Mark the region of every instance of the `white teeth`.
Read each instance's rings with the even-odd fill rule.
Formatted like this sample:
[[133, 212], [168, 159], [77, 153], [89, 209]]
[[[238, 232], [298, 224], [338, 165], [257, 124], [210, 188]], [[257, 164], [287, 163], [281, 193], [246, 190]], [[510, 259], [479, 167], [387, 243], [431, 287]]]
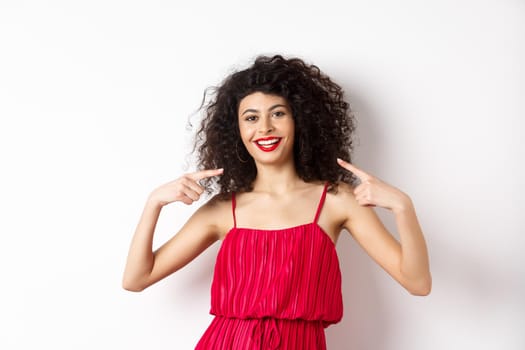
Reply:
[[272, 139], [270, 140], [264, 140], [256, 141], [258, 144], [263, 145], [271, 145], [276, 143], [280, 140], [278, 139]]

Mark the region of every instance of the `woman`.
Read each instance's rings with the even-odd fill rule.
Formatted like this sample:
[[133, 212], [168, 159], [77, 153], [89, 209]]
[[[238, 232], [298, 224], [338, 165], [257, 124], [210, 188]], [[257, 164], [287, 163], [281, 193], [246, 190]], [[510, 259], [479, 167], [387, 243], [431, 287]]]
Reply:
[[[341, 278], [335, 245], [344, 228], [382, 268], [413, 295], [428, 295], [432, 286], [426, 245], [410, 196], [351, 164], [352, 139], [355, 123], [341, 88], [315, 66], [296, 58], [259, 56], [251, 67], [232, 74], [219, 86], [213, 99], [208, 102], [196, 142], [199, 158], [199, 171], [187, 174], [154, 190], [150, 195], [132, 241], [124, 274], [123, 287], [131, 291], [140, 291], [183, 267], [217, 240], [223, 241], [217, 257], [212, 288], [211, 312], [215, 317], [198, 343], [195, 349], [326, 349], [324, 328], [342, 319]], [[205, 193], [219, 192], [197, 210], [176, 235], [152, 253], [152, 237], [161, 208], [169, 203], [179, 201], [189, 205]], [[394, 212], [401, 243], [387, 231], [371, 206], [380, 206]], [[361, 184], [353, 185], [358, 178]]]

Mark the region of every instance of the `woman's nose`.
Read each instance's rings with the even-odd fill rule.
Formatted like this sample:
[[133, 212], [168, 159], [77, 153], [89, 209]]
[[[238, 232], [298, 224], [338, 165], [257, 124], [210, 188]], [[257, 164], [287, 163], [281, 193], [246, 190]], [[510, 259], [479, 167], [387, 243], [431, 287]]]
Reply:
[[259, 128], [259, 132], [263, 133], [267, 133], [273, 131], [273, 127], [272, 122], [270, 118], [261, 118], [261, 120]]

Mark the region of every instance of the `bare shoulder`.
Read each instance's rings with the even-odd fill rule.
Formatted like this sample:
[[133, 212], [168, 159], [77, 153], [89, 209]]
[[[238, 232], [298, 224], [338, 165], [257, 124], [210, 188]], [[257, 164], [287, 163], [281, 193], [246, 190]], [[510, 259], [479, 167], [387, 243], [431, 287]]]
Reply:
[[330, 236], [334, 243], [336, 243], [341, 232], [344, 228], [349, 212], [351, 212], [355, 202], [355, 199], [353, 193], [353, 188], [351, 185], [341, 182], [337, 182], [337, 189], [331, 189], [329, 185], [325, 200], [318, 223], [329, 236]]
[[223, 195], [217, 194], [213, 196], [194, 213], [195, 219], [202, 220], [208, 223], [217, 234], [217, 238], [220, 240], [233, 225], [231, 197]]
[[337, 182], [337, 191], [331, 191], [327, 192], [327, 197], [326, 204], [328, 207], [330, 213], [331, 221], [337, 222], [340, 229], [346, 228], [346, 224], [350, 221], [352, 216], [359, 215], [360, 207], [355, 198], [354, 192], [355, 186], [344, 182]]
[[357, 235], [362, 235], [367, 236], [367, 232], [378, 227], [381, 229], [381, 224], [377, 215], [372, 207], [364, 206], [359, 204], [354, 194], [355, 186], [343, 182], [339, 183], [337, 194], [333, 195], [334, 211], [338, 213], [342, 221], [342, 228], [346, 229], [355, 239]]
[[331, 201], [336, 205], [343, 208], [348, 208], [349, 204], [351, 206], [358, 205], [354, 195], [355, 186], [344, 182], [337, 182], [337, 190], [334, 192], [330, 191], [326, 194], [331, 198]]

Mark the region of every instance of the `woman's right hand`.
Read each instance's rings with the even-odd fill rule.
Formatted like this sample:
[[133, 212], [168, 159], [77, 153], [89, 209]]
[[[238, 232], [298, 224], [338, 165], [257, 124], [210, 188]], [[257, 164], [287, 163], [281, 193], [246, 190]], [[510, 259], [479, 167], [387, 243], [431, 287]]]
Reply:
[[223, 168], [219, 169], [214, 169], [204, 170], [186, 174], [177, 179], [160, 186], [151, 193], [148, 199], [149, 201], [153, 201], [161, 206], [163, 206], [176, 201], [180, 201], [188, 205], [192, 204], [195, 201], [199, 200], [200, 196], [204, 191], [204, 188], [197, 182], [203, 178], [221, 175], [223, 172]]

